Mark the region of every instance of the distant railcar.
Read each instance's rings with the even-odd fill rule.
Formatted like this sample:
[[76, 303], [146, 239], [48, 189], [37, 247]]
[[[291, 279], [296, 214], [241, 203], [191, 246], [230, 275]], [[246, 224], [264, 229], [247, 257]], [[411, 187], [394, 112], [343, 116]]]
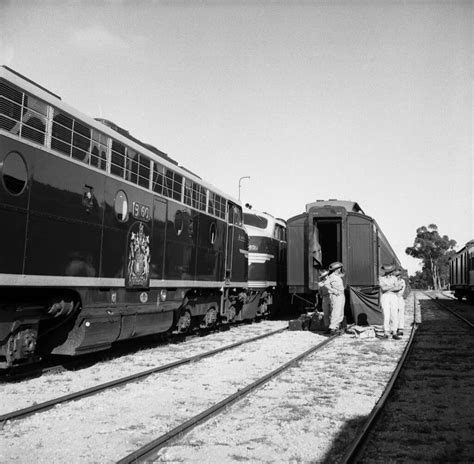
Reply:
[[6, 67], [0, 69], [0, 368], [22, 363], [44, 354], [74, 355], [106, 349], [117, 341], [171, 331], [186, 332], [193, 324], [207, 328], [218, 321], [229, 322], [235, 317], [239, 294], [247, 289], [248, 262], [247, 257], [248, 237], [243, 225], [241, 203], [181, 167], [161, 151], [139, 141], [113, 123], [91, 119], [61, 101], [59, 97]]
[[361, 312], [366, 313], [370, 323], [377, 324], [382, 323], [382, 314], [378, 306], [379, 291], [377, 286], [380, 267], [384, 264], [393, 264], [401, 266], [397, 256], [374, 219], [366, 215], [356, 202], [332, 200], [325, 201], [320, 200], [306, 205], [306, 212], [287, 220], [288, 252], [287, 256], [288, 270], [288, 286], [294, 302], [299, 302], [303, 306], [316, 306], [318, 299], [318, 282], [321, 269], [327, 269], [332, 262], [339, 261], [344, 265], [346, 293], [346, 317], [356, 319]]
[[244, 224], [249, 237], [248, 261], [249, 265], [247, 298], [243, 313], [252, 316], [268, 316], [279, 312], [286, 292], [286, 222], [265, 212], [260, 212], [246, 208], [244, 212]]
[[449, 267], [450, 289], [454, 292], [454, 296], [459, 300], [466, 298], [472, 303], [474, 303], [474, 240], [471, 240], [460, 250], [449, 259]]

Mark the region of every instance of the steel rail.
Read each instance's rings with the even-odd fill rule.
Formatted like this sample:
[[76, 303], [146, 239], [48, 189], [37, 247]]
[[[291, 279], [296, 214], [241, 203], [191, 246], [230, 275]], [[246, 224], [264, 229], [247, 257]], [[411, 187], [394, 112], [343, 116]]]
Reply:
[[195, 416], [152, 441], [125, 457], [116, 462], [119, 464], [124, 464], [142, 462], [156, 454], [157, 451], [175, 439], [216, 415], [246, 395], [269, 381], [286, 370], [293, 366], [298, 362], [333, 341], [338, 335], [333, 335], [322, 342], [312, 347], [303, 353], [297, 356], [293, 359], [233, 394], [216, 404]]
[[472, 328], [474, 327], [474, 324], [470, 321], [457, 313], [448, 307], [440, 301], [438, 297], [435, 298], [426, 292], [422, 292], [436, 303], [439, 306], [443, 309], [449, 312], [461, 320]]
[[389, 396], [390, 395], [409, 354], [412, 348], [415, 335], [418, 325], [415, 318], [417, 301], [415, 294], [414, 297], [414, 320], [407, 344], [387, 385], [382, 395], [375, 405], [361, 429], [349, 446], [344, 455], [338, 462], [343, 464], [356, 463], [365, 446], [368, 435], [372, 429]]
[[132, 382], [141, 380], [150, 375], [165, 371], [206, 358], [231, 349], [235, 348], [244, 344], [253, 342], [286, 331], [287, 327], [248, 339], [230, 344], [207, 352], [159, 366], [137, 373], [72, 393], [25, 408], [0, 415], [0, 425], [8, 420], [15, 420], [41, 412], [55, 407], [56, 405], [91, 396], [107, 389], [127, 384]]

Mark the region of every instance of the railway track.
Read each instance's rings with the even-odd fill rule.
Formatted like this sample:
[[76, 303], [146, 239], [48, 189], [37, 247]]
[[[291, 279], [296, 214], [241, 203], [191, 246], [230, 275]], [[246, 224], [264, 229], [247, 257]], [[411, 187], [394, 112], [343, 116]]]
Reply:
[[287, 330], [287, 328], [283, 328], [234, 343], [203, 353], [163, 365], [158, 366], [124, 377], [112, 380], [112, 381], [99, 384], [92, 387], [75, 392], [27, 407], [0, 415], [0, 424], [6, 421], [17, 420], [52, 408], [58, 405], [88, 397], [110, 389], [122, 386], [126, 384], [139, 381], [151, 375], [163, 372], [210, 357], [228, 350], [272, 336]]
[[[247, 460], [251, 462], [338, 462], [364, 416], [370, 413], [388, 381], [407, 340], [358, 339], [348, 334], [332, 339], [331, 349], [319, 349], [307, 354], [322, 342], [328, 343], [327, 338], [314, 333], [284, 331], [276, 336], [202, 362], [192, 363], [155, 378], [151, 376], [141, 382], [93, 396], [84, 401], [73, 401], [53, 410], [21, 420], [6, 421], [0, 446], [4, 448], [3, 460], [34, 459], [62, 463], [69, 456], [76, 457], [70, 462], [140, 462], [150, 457], [157, 462], [209, 462], [210, 457], [216, 462]], [[66, 423], [66, 429], [58, 436], [57, 429]], [[413, 318], [410, 304], [407, 324]]]
[[[149, 336], [142, 339], [132, 340], [128, 340], [106, 351], [95, 352], [78, 356], [73, 358], [53, 356], [30, 364], [15, 366], [0, 372], [0, 383], [7, 382], [16, 382], [33, 378], [46, 374], [62, 372], [84, 368], [99, 362], [102, 362], [129, 354], [138, 351], [165, 344], [175, 344], [201, 337], [218, 332], [225, 332], [240, 325], [248, 324], [245, 322], [237, 322], [237, 323], [222, 325], [215, 329], [200, 329], [188, 334], [160, 334], [156, 336]], [[59, 358], [61, 361], [54, 361]]]
[[189, 432], [194, 428], [225, 410], [233, 404], [282, 373], [294, 366], [300, 361], [324, 347], [335, 339], [338, 335], [334, 335], [298, 355], [283, 365], [260, 378], [202, 412], [198, 414], [157, 438], [125, 457], [119, 460], [117, 464], [125, 464], [137, 462], [142, 462], [153, 458], [160, 449], [168, 445], [185, 433]]
[[340, 462], [345, 463], [368, 462], [471, 462], [474, 457], [474, 440], [471, 435], [474, 424], [471, 405], [474, 388], [474, 376], [471, 372], [474, 349], [472, 317], [474, 310], [471, 306], [471, 321], [458, 313], [460, 305], [445, 297], [443, 302], [439, 294], [422, 293], [428, 299], [420, 300], [423, 323], [413, 330], [405, 351], [383, 395], [363, 425]]

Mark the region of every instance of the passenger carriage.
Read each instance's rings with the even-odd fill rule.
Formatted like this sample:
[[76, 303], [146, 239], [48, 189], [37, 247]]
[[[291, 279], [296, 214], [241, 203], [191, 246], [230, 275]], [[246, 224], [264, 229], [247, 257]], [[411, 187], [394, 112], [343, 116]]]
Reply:
[[333, 200], [319, 200], [307, 205], [304, 213], [288, 219], [287, 224], [288, 248], [287, 258], [288, 268], [288, 286], [294, 302], [303, 308], [317, 307], [318, 301], [318, 282], [321, 269], [327, 269], [332, 262], [338, 261], [343, 263], [345, 272], [344, 281], [346, 288], [346, 317], [356, 320], [359, 313], [366, 313], [370, 324], [380, 324], [383, 318], [379, 305], [378, 275], [380, 267], [385, 264], [394, 264], [400, 267], [400, 262], [385, 236], [374, 219], [366, 215], [357, 202]]
[[39, 354], [75, 355], [108, 348], [117, 341], [171, 331], [186, 332], [194, 323], [203, 327], [213, 326], [217, 321], [227, 322], [235, 318], [237, 296], [247, 288], [247, 256], [248, 238], [242, 222], [242, 208], [239, 202], [177, 164], [164, 153], [134, 138], [126, 131], [108, 121], [89, 118], [66, 104], [56, 95], [6, 67], [0, 67], [0, 366], [4, 367], [30, 360]]
[[470, 240], [465, 246], [449, 259], [449, 269], [450, 289], [454, 292], [454, 296], [459, 300], [465, 298], [474, 303], [474, 240]]

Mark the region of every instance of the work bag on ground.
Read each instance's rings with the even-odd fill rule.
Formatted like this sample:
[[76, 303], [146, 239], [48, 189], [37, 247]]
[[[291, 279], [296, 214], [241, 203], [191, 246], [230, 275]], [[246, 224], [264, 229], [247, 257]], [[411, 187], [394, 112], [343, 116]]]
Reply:
[[293, 331], [304, 330], [308, 330], [310, 325], [311, 318], [309, 315], [303, 314], [305, 315], [301, 315], [298, 319], [290, 321], [289, 323], [288, 330]]
[[353, 333], [354, 333], [356, 338], [364, 339], [367, 338], [375, 338], [376, 336], [375, 330], [373, 327], [369, 326], [358, 326], [356, 325], [351, 328]]
[[310, 331], [324, 331], [328, 329], [328, 328], [324, 323], [324, 318], [323, 313], [317, 312], [315, 312], [311, 317], [309, 328]]

